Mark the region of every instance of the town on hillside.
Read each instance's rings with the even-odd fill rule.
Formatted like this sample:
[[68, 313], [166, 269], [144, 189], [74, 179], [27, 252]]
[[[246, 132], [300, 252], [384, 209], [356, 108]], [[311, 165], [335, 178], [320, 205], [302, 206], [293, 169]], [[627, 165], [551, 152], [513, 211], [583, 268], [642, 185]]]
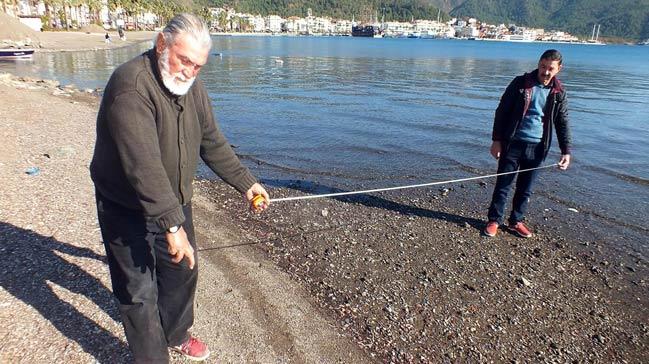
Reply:
[[[421, 19], [404, 22], [380, 20], [376, 14], [371, 22], [361, 23], [351, 19], [334, 19], [316, 16], [309, 9], [305, 17], [293, 17], [283, 18], [277, 15], [259, 15], [240, 13], [232, 8], [204, 8], [199, 10], [199, 15], [206, 19], [215, 33], [236, 33], [281, 35], [362, 36], [404, 38], [453, 38], [477, 40], [496, 40], [529, 42], [534, 41], [557, 42], [578, 42], [583, 41], [565, 31], [523, 27], [512, 24], [487, 24], [474, 18], [462, 19], [455, 18], [445, 21], [425, 19]], [[150, 6], [143, 7], [143, 3], [131, 2], [123, 6], [109, 0], [90, 0], [72, 5], [65, 5], [42, 1], [18, 0], [9, 5], [3, 3], [4, 12], [15, 17], [36, 31], [70, 29], [79, 29], [89, 25], [96, 24], [104, 29], [129, 30], [158, 30], [174, 13], [191, 10], [179, 8], [159, 2], [152, 2]], [[589, 40], [584, 42], [602, 44], [598, 41], [599, 25]]]

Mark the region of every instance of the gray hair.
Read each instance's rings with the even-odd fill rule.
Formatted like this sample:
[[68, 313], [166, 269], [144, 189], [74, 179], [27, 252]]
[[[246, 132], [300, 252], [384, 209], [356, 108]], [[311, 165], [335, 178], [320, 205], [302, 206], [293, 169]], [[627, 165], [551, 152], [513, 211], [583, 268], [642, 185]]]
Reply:
[[162, 32], [165, 39], [165, 43], [169, 46], [173, 45], [177, 36], [181, 34], [188, 34], [201, 45], [211, 49], [212, 42], [207, 25], [198, 17], [192, 14], [186, 13], [180, 13], [182, 14], [175, 15], [168, 23], [165, 27]]

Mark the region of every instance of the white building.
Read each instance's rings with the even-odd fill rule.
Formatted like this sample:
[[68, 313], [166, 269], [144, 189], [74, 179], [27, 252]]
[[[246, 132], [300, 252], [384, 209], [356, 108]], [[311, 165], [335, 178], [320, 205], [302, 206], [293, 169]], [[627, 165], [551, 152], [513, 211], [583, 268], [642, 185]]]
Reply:
[[414, 25], [408, 22], [398, 22], [394, 21], [392, 22], [387, 22], [383, 23], [384, 31], [385, 35], [391, 37], [406, 37], [414, 31]]
[[261, 15], [241, 14], [240, 13], [240, 17], [249, 23], [252, 29], [249, 29], [255, 32], [264, 32], [266, 28], [266, 24], [264, 19]]
[[270, 15], [265, 18], [265, 24], [266, 30], [267, 30], [273, 33], [278, 33], [282, 31], [282, 25], [285, 21], [284, 19], [276, 15]]
[[306, 19], [298, 17], [289, 17], [284, 23], [284, 28], [288, 33], [297, 34], [308, 34], [308, 24]]
[[342, 35], [347, 35], [351, 34], [352, 26], [352, 22], [348, 20], [337, 20], [333, 25], [333, 30], [335, 34]]

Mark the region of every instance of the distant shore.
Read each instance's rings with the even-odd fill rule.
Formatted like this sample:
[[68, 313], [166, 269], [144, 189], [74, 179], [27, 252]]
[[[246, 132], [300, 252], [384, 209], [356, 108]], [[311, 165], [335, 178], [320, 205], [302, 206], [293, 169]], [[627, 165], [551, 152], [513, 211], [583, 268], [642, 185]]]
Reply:
[[37, 33], [41, 44], [41, 48], [37, 48], [37, 52], [61, 52], [84, 51], [90, 51], [121, 48], [144, 42], [151, 41], [154, 39], [156, 32], [148, 31], [126, 32], [126, 40], [121, 40], [115, 30], [106, 31], [111, 36], [111, 41], [107, 43], [105, 40], [105, 33], [88, 33], [73, 31], [48, 31]]
[[[542, 41], [537, 40], [527, 41], [510, 40], [486, 38], [430, 38], [421, 37], [413, 39], [420, 39], [435, 40], [439, 39], [458, 40], [469, 40], [490, 41], [516, 43], [533, 43], [556, 44], [579, 45], [605, 45], [609, 44], [622, 45], [642, 45], [635, 41], [617, 38], [605, 39], [596, 42], [588, 41]], [[280, 33], [266, 33], [244, 32], [211, 32], [210, 34], [214, 36], [234, 36], [263, 37], [346, 37], [351, 37], [351, 34], [337, 34], [333, 35], [319, 34]], [[378, 39], [410, 39], [412, 38], [400, 37], [384, 37]]]

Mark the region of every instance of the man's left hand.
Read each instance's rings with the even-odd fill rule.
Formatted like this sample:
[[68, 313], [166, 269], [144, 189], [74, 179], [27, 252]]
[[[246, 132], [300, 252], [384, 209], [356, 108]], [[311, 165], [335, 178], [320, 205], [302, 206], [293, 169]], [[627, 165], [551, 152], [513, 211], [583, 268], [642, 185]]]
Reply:
[[569, 166], [571, 157], [570, 154], [563, 154], [561, 157], [561, 158], [558, 163], [558, 165], [559, 169], [564, 170], [566, 170], [568, 167]]
[[[260, 212], [268, 208], [270, 202], [270, 198], [268, 194], [264, 188], [258, 183], [254, 183], [250, 189], [245, 193], [245, 197], [252, 211], [256, 212]], [[257, 195], [262, 195], [266, 201], [257, 208], [252, 204], [252, 199]]]

